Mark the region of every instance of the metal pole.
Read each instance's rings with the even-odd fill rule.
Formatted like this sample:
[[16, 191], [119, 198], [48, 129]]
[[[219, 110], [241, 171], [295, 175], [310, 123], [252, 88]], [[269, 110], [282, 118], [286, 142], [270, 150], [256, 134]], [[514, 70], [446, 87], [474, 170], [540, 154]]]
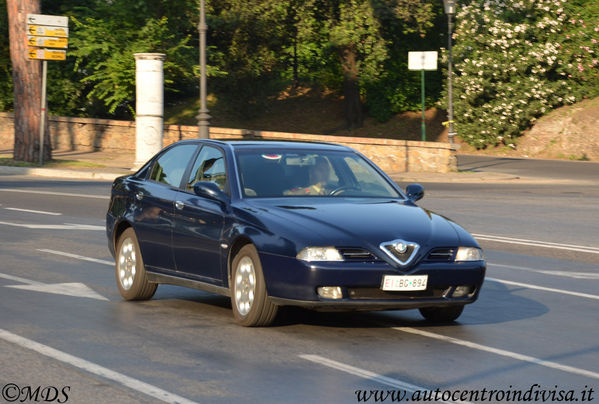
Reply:
[[449, 127], [448, 131], [449, 143], [452, 144], [454, 143], [454, 136], [457, 134], [454, 131], [453, 106], [453, 99], [452, 76], [452, 14], [448, 12], [448, 113]]
[[426, 141], [426, 134], [425, 113], [425, 72], [423, 68], [421, 71], [421, 90], [422, 112], [422, 120], [421, 127], [422, 141]]
[[200, 82], [200, 105], [199, 114], [197, 114], [199, 131], [198, 137], [206, 139], [209, 138], [209, 121], [211, 117], [208, 113], [206, 98], [206, 32], [208, 27], [205, 18], [205, 0], [201, 0], [200, 5], [200, 20], [198, 28], [199, 30], [200, 52], [200, 69], [201, 73]]
[[40, 138], [39, 159], [39, 163], [40, 167], [43, 163], [44, 143], [45, 122], [46, 114], [46, 89], [47, 67], [47, 61], [43, 59], [42, 68], [43, 69], [42, 76], [42, 86], [41, 105], [40, 128], [39, 132]]

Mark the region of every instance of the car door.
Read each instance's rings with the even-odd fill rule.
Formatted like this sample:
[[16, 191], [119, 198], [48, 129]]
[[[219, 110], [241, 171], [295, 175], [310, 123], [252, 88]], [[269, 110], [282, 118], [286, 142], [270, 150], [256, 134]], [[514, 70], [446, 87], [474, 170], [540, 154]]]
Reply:
[[188, 178], [181, 191], [177, 193], [174, 215], [175, 216], [173, 232], [173, 250], [177, 270], [199, 277], [208, 282], [219, 285], [223, 284], [223, 270], [221, 266], [221, 244], [224, 222], [224, 210], [220, 202], [198, 196], [193, 192], [193, 185], [199, 181], [208, 181], [216, 183], [222, 191], [228, 193], [227, 175], [224, 152], [219, 148], [207, 145], [202, 148], [193, 165]]
[[196, 144], [185, 144], [172, 147], [159, 156], [153, 164], [149, 176], [146, 180], [134, 183], [131, 190], [135, 204], [134, 227], [139, 243], [145, 265], [150, 267], [171, 270], [175, 269], [171, 243], [174, 215], [174, 202], [186, 169], [198, 147]]

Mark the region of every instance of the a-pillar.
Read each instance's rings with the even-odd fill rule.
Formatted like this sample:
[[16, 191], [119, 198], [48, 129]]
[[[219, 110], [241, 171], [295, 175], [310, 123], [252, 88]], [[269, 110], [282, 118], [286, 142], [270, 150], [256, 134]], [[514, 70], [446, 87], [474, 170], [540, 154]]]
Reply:
[[134, 55], [136, 62], [136, 156], [134, 166], [134, 170], [140, 167], [163, 147], [163, 112], [164, 86], [163, 63], [166, 55], [159, 53], [136, 53]]

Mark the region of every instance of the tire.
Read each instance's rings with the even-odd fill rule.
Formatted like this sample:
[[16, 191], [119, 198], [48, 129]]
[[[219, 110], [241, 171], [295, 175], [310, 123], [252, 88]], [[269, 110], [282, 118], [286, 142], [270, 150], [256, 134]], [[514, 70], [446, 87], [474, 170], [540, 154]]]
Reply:
[[232, 261], [230, 291], [231, 289], [231, 300], [233, 312], [236, 322], [241, 325], [249, 327], [258, 326], [268, 326], [273, 322], [279, 307], [272, 303], [268, 297], [264, 277], [260, 260], [256, 249], [252, 244], [247, 244], [241, 248]]
[[434, 322], [445, 323], [449, 323], [454, 321], [460, 316], [463, 311], [464, 307], [463, 305], [456, 305], [458, 306], [438, 307], [432, 307], [420, 308], [419, 310], [422, 316], [427, 320]]
[[149, 282], [148, 280], [136, 235], [132, 228], [127, 228], [121, 235], [117, 243], [116, 253], [115, 272], [117, 284], [120, 293], [123, 298], [127, 300], [146, 300], [151, 298], [154, 294], [157, 288], [158, 284]]

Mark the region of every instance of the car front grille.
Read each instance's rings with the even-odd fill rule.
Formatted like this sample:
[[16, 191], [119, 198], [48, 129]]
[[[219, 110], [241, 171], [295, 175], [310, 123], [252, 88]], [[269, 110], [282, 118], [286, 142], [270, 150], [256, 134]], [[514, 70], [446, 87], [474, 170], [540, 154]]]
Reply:
[[426, 258], [426, 261], [437, 262], [449, 262], [453, 261], [456, 253], [456, 248], [435, 248], [429, 252]]
[[344, 261], [353, 262], [372, 262], [379, 261], [379, 259], [367, 250], [360, 248], [338, 248], [338, 250], [343, 257]]
[[403, 291], [399, 292], [385, 291], [379, 288], [348, 288], [347, 290], [349, 298], [355, 300], [366, 300], [370, 299], [375, 300], [390, 300], [413, 299], [422, 299], [439, 298], [444, 296], [448, 289], [448, 287], [438, 287], [420, 291]]

